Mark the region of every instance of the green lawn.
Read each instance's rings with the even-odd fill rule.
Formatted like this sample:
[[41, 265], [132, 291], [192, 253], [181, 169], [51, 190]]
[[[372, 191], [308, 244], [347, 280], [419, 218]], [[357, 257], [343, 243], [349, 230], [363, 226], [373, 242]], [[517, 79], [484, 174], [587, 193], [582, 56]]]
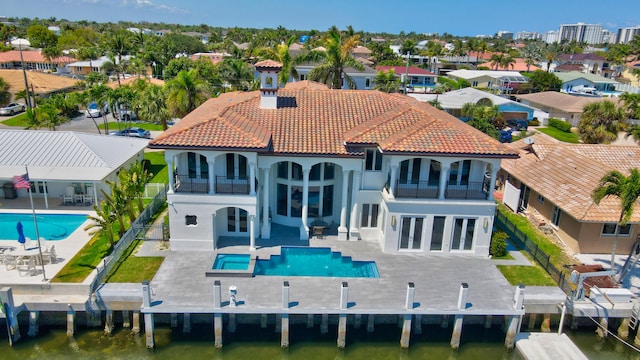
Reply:
[[150, 161], [151, 165], [148, 171], [153, 174], [153, 178], [150, 181], [150, 183], [159, 183], [168, 184], [168, 171], [166, 163], [164, 156], [164, 151], [146, 151], [144, 154], [144, 158]]
[[19, 127], [26, 128], [28, 125], [27, 120], [26, 113], [23, 112], [23, 113], [3, 121], [2, 122], [3, 125], [15, 127]]
[[570, 143], [579, 143], [579, 139], [577, 134], [564, 132], [556, 128], [552, 127], [540, 127], [542, 128], [537, 128], [537, 130], [558, 140], [563, 142]]
[[498, 268], [506, 279], [512, 285], [524, 284], [526, 286], [558, 286], [547, 272], [538, 265], [534, 266], [521, 266], [497, 265]]
[[68, 283], [81, 282], [85, 280], [88, 275], [92, 272], [105, 256], [109, 255], [111, 250], [108, 240], [98, 234], [91, 239], [63, 268], [51, 281], [53, 282]]
[[[158, 124], [151, 123], [137, 122], [124, 122], [124, 121], [120, 123], [122, 129], [130, 126], [133, 127], [137, 127], [145, 130], [154, 131], [163, 131], [162, 125]], [[108, 122], [109, 129], [114, 131], [118, 129], [118, 122]], [[105, 127], [103, 122], [99, 122], [99, 128], [104, 129]]]
[[120, 262], [114, 267], [111, 274], [106, 278], [105, 282], [130, 283], [139, 283], [145, 280], [151, 280], [155, 275], [164, 260], [164, 257], [138, 257], [134, 255], [142, 244], [144, 240], [135, 240], [123, 255]]

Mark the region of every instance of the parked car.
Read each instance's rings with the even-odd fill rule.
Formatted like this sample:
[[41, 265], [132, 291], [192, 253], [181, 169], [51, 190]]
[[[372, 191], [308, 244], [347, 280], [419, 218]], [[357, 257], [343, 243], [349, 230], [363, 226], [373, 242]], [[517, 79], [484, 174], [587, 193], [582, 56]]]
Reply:
[[529, 124], [527, 120], [525, 119], [510, 119], [506, 122], [508, 126], [517, 131], [526, 130]]
[[18, 102], [13, 102], [4, 107], [0, 108], [0, 115], [14, 115], [15, 113], [24, 112], [26, 108], [24, 104], [16, 103]]
[[141, 128], [134, 127], [130, 127], [119, 131], [113, 132], [112, 132], [108, 135], [120, 136], [124, 136], [142, 138], [150, 139], [151, 138], [150, 133], [148, 130], [141, 129]]
[[87, 118], [91, 117], [96, 118], [96, 117], [100, 117], [104, 114], [108, 114], [109, 112], [109, 108], [107, 103], [103, 104], [102, 110], [98, 107], [97, 103], [94, 102], [88, 105], [86, 112], [85, 110], [85, 114]]

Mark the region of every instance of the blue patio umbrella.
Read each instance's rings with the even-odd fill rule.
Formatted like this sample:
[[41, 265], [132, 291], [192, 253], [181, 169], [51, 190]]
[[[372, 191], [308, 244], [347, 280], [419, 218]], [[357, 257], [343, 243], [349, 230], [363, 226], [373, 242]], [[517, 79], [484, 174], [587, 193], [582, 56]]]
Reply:
[[25, 246], [26, 240], [24, 233], [23, 226], [21, 222], [19, 220], [17, 223], [18, 241], [20, 243], [24, 245], [22, 246]]

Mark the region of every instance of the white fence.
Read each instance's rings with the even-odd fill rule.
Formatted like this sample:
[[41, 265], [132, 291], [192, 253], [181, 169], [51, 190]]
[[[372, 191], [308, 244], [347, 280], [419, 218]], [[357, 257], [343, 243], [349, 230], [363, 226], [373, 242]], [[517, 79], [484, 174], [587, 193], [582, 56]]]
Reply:
[[616, 91], [620, 91], [625, 92], [636, 94], [640, 94], [640, 88], [626, 84], [616, 84], [615, 87]]
[[145, 187], [145, 192], [144, 190], [143, 198], [154, 198], [158, 193], [162, 191], [166, 191], [166, 186], [168, 185], [161, 183], [147, 183]]

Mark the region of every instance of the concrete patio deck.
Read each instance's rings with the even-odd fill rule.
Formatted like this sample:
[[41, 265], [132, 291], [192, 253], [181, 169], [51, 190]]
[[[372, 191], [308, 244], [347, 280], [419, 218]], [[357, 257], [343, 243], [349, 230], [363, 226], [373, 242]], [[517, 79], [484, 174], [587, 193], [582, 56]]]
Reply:
[[[458, 311], [457, 301], [461, 283], [467, 283], [469, 287], [468, 303], [465, 312], [471, 315], [505, 314], [513, 311], [513, 299], [515, 288], [506, 281], [495, 265], [507, 262], [516, 265], [527, 264], [528, 260], [521, 258], [514, 260], [491, 260], [463, 254], [442, 256], [412, 253], [394, 254], [384, 254], [378, 244], [367, 241], [338, 241], [336, 236], [329, 235], [322, 239], [311, 238], [308, 242], [297, 239], [297, 229], [275, 226], [271, 232], [278, 237], [270, 240], [257, 240], [256, 251], [250, 252], [248, 239], [224, 239], [217, 251], [195, 252], [157, 251], [152, 242], [144, 243], [137, 256], [165, 254], [165, 260], [156, 275], [151, 281], [152, 295], [152, 311], [158, 313], [202, 313], [225, 312], [252, 313], [282, 313], [281, 294], [283, 281], [288, 281], [290, 285], [292, 307], [285, 312], [292, 313], [336, 313], [340, 306], [340, 289], [342, 282], [348, 282], [349, 292], [349, 313], [361, 313], [396, 314], [405, 310], [406, 290], [409, 282], [415, 283], [415, 300], [413, 312], [423, 314], [442, 314]], [[380, 274], [380, 278], [357, 278], [278, 276], [258, 276], [246, 278], [214, 277], [205, 277], [205, 272], [211, 269], [217, 253], [251, 254], [263, 259], [279, 253], [282, 245], [292, 245], [330, 248], [356, 260], [375, 261]], [[222, 285], [223, 309], [213, 309], [213, 283], [218, 279]], [[229, 294], [227, 290], [230, 285], [237, 286], [239, 306], [235, 308], [228, 307]], [[107, 284], [101, 291], [103, 297], [109, 297], [111, 284]]]

